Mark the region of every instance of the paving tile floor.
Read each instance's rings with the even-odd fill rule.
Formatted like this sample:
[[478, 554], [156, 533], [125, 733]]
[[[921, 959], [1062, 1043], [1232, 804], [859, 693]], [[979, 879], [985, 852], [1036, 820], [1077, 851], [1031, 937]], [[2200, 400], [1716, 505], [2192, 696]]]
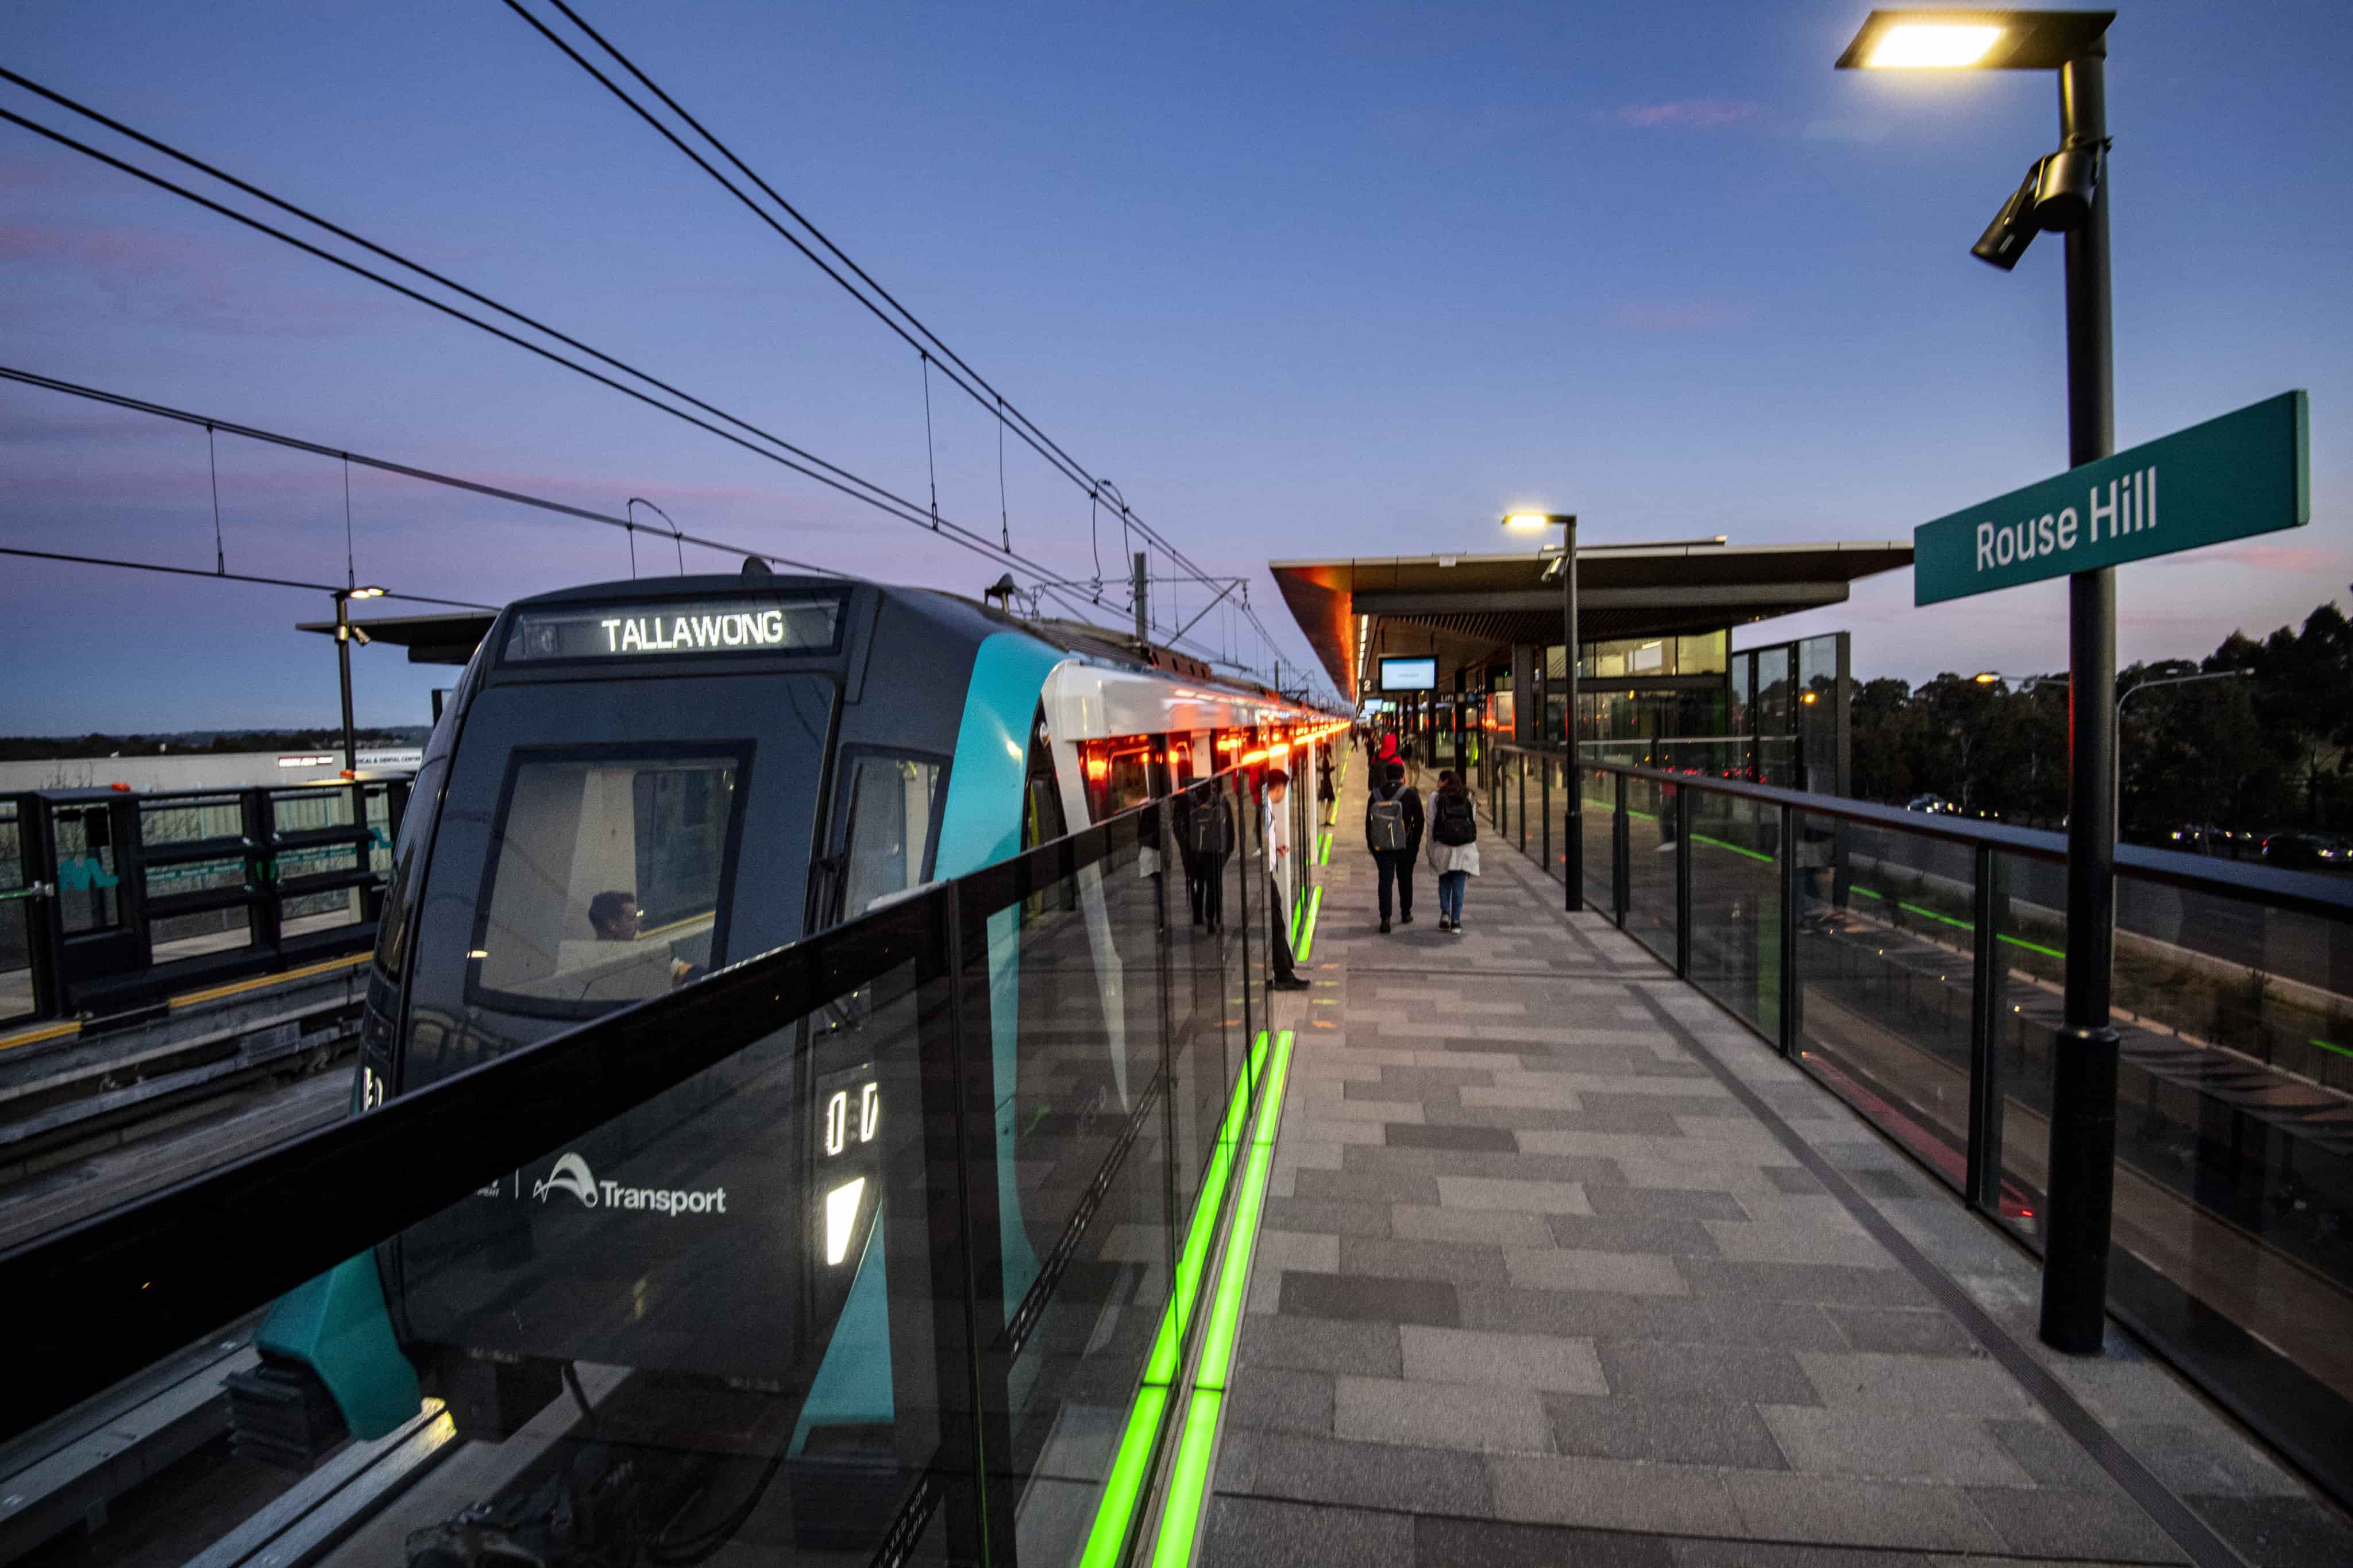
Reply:
[[[2071, 1361], [2034, 1343], [2035, 1267], [1834, 1099], [1597, 915], [1562, 913], [1559, 889], [1504, 843], [1485, 841], [1460, 936], [1438, 932], [1433, 879], [1419, 877], [1414, 923], [1377, 933], [1373, 868], [1359, 830], [1366, 768], [1350, 767], [1314, 950], [1314, 987], [1277, 1013], [1299, 1031], [1200, 1558], [1205, 1564], [1862, 1565], [1998, 1561], [2165, 1563], [2239, 1559], [2263, 1568], [2353, 1562], [2353, 1528], [2117, 1330], [2106, 1357]], [[2060, 1419], [2067, 1397], [2188, 1510], [2170, 1531]], [[1987, 1338], [2006, 1336], [2065, 1392], [2054, 1405], [1992, 1353]], [[1958, 1310], [1929, 1282], [1938, 1273], [1976, 1306]]]

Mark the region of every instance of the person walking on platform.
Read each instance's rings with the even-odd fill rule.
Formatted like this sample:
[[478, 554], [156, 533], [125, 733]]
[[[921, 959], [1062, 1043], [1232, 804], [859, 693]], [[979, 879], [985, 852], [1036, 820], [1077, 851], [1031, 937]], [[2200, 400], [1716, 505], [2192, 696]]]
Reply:
[[1418, 792], [1405, 784], [1405, 767], [1399, 761], [1387, 763], [1383, 779], [1368, 796], [1366, 821], [1366, 843], [1378, 868], [1379, 931], [1390, 932], [1393, 889], [1400, 923], [1412, 924], [1413, 868], [1420, 850], [1425, 824], [1423, 804]]
[[1463, 894], [1469, 879], [1480, 873], [1475, 805], [1461, 776], [1451, 769], [1440, 773], [1440, 786], [1430, 805], [1429, 862], [1437, 878], [1440, 909], [1439, 930], [1461, 933]]
[[1307, 989], [1310, 983], [1296, 973], [1290, 935], [1292, 914], [1292, 850], [1289, 810], [1285, 809], [1289, 774], [1282, 769], [1270, 769], [1263, 781], [1261, 819], [1261, 840], [1268, 872], [1269, 905], [1269, 963], [1272, 973], [1270, 984], [1276, 990]]

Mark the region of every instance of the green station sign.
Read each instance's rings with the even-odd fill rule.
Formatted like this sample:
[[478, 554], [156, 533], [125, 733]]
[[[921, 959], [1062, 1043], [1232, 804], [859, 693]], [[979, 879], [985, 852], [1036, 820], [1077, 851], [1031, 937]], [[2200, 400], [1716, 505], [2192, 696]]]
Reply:
[[2310, 521], [2307, 395], [2297, 389], [1918, 526], [1915, 538], [1915, 606], [2305, 525]]

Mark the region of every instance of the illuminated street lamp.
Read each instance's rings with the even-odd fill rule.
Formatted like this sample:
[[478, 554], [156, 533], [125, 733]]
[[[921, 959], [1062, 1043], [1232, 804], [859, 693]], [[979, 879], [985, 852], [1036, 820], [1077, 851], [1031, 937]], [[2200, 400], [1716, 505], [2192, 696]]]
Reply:
[[364, 646], [370, 641], [364, 630], [351, 624], [348, 614], [349, 600], [384, 597], [387, 590], [378, 585], [356, 585], [333, 593], [335, 610], [335, 637], [338, 656], [343, 728], [343, 771], [347, 777], [356, 773], [356, 761], [350, 650], [353, 639]]
[[[2041, 1339], [2063, 1352], [2094, 1354], [2103, 1347], [2113, 1189], [2118, 1037], [2111, 1023], [2117, 804], [2114, 568], [2100, 568], [2070, 577], [2070, 769], [2064, 1020], [2053, 1051]], [[2112, 456], [2114, 440], [2107, 190], [2102, 175], [2109, 144], [2105, 109], [2105, 39], [2114, 11], [1873, 10], [1836, 65], [1842, 68], [2055, 69], [2059, 78], [2061, 146], [2034, 163], [1971, 252], [2005, 271], [2014, 267], [2037, 231], [2064, 232], [2070, 467]]]
[[1514, 511], [1503, 519], [1504, 528], [1519, 531], [1536, 531], [1557, 526], [1564, 530], [1559, 570], [1562, 582], [1565, 682], [1566, 806], [1564, 824], [1564, 854], [1565, 907], [1569, 913], [1583, 910], [1583, 849], [1580, 752], [1577, 742], [1578, 654], [1576, 545], [1577, 520], [1576, 515]]

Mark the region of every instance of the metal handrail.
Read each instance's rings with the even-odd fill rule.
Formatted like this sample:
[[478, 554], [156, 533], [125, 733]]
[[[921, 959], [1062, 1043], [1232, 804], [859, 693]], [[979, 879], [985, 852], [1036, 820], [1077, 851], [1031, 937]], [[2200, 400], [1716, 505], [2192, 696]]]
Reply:
[[[1775, 786], [1596, 760], [1579, 762], [1587, 772], [1619, 774], [1664, 786], [1798, 808], [1812, 816], [1862, 824], [2054, 864], [2066, 862], [2065, 834], [1904, 808]], [[2116, 852], [2118, 868], [2144, 880], [2260, 903], [2267, 907], [2335, 921], [2353, 921], [2353, 882], [2322, 873], [2242, 865], [2179, 852], [2121, 844]], [[1556, 761], [1559, 753], [1498, 742], [1496, 752]]]

